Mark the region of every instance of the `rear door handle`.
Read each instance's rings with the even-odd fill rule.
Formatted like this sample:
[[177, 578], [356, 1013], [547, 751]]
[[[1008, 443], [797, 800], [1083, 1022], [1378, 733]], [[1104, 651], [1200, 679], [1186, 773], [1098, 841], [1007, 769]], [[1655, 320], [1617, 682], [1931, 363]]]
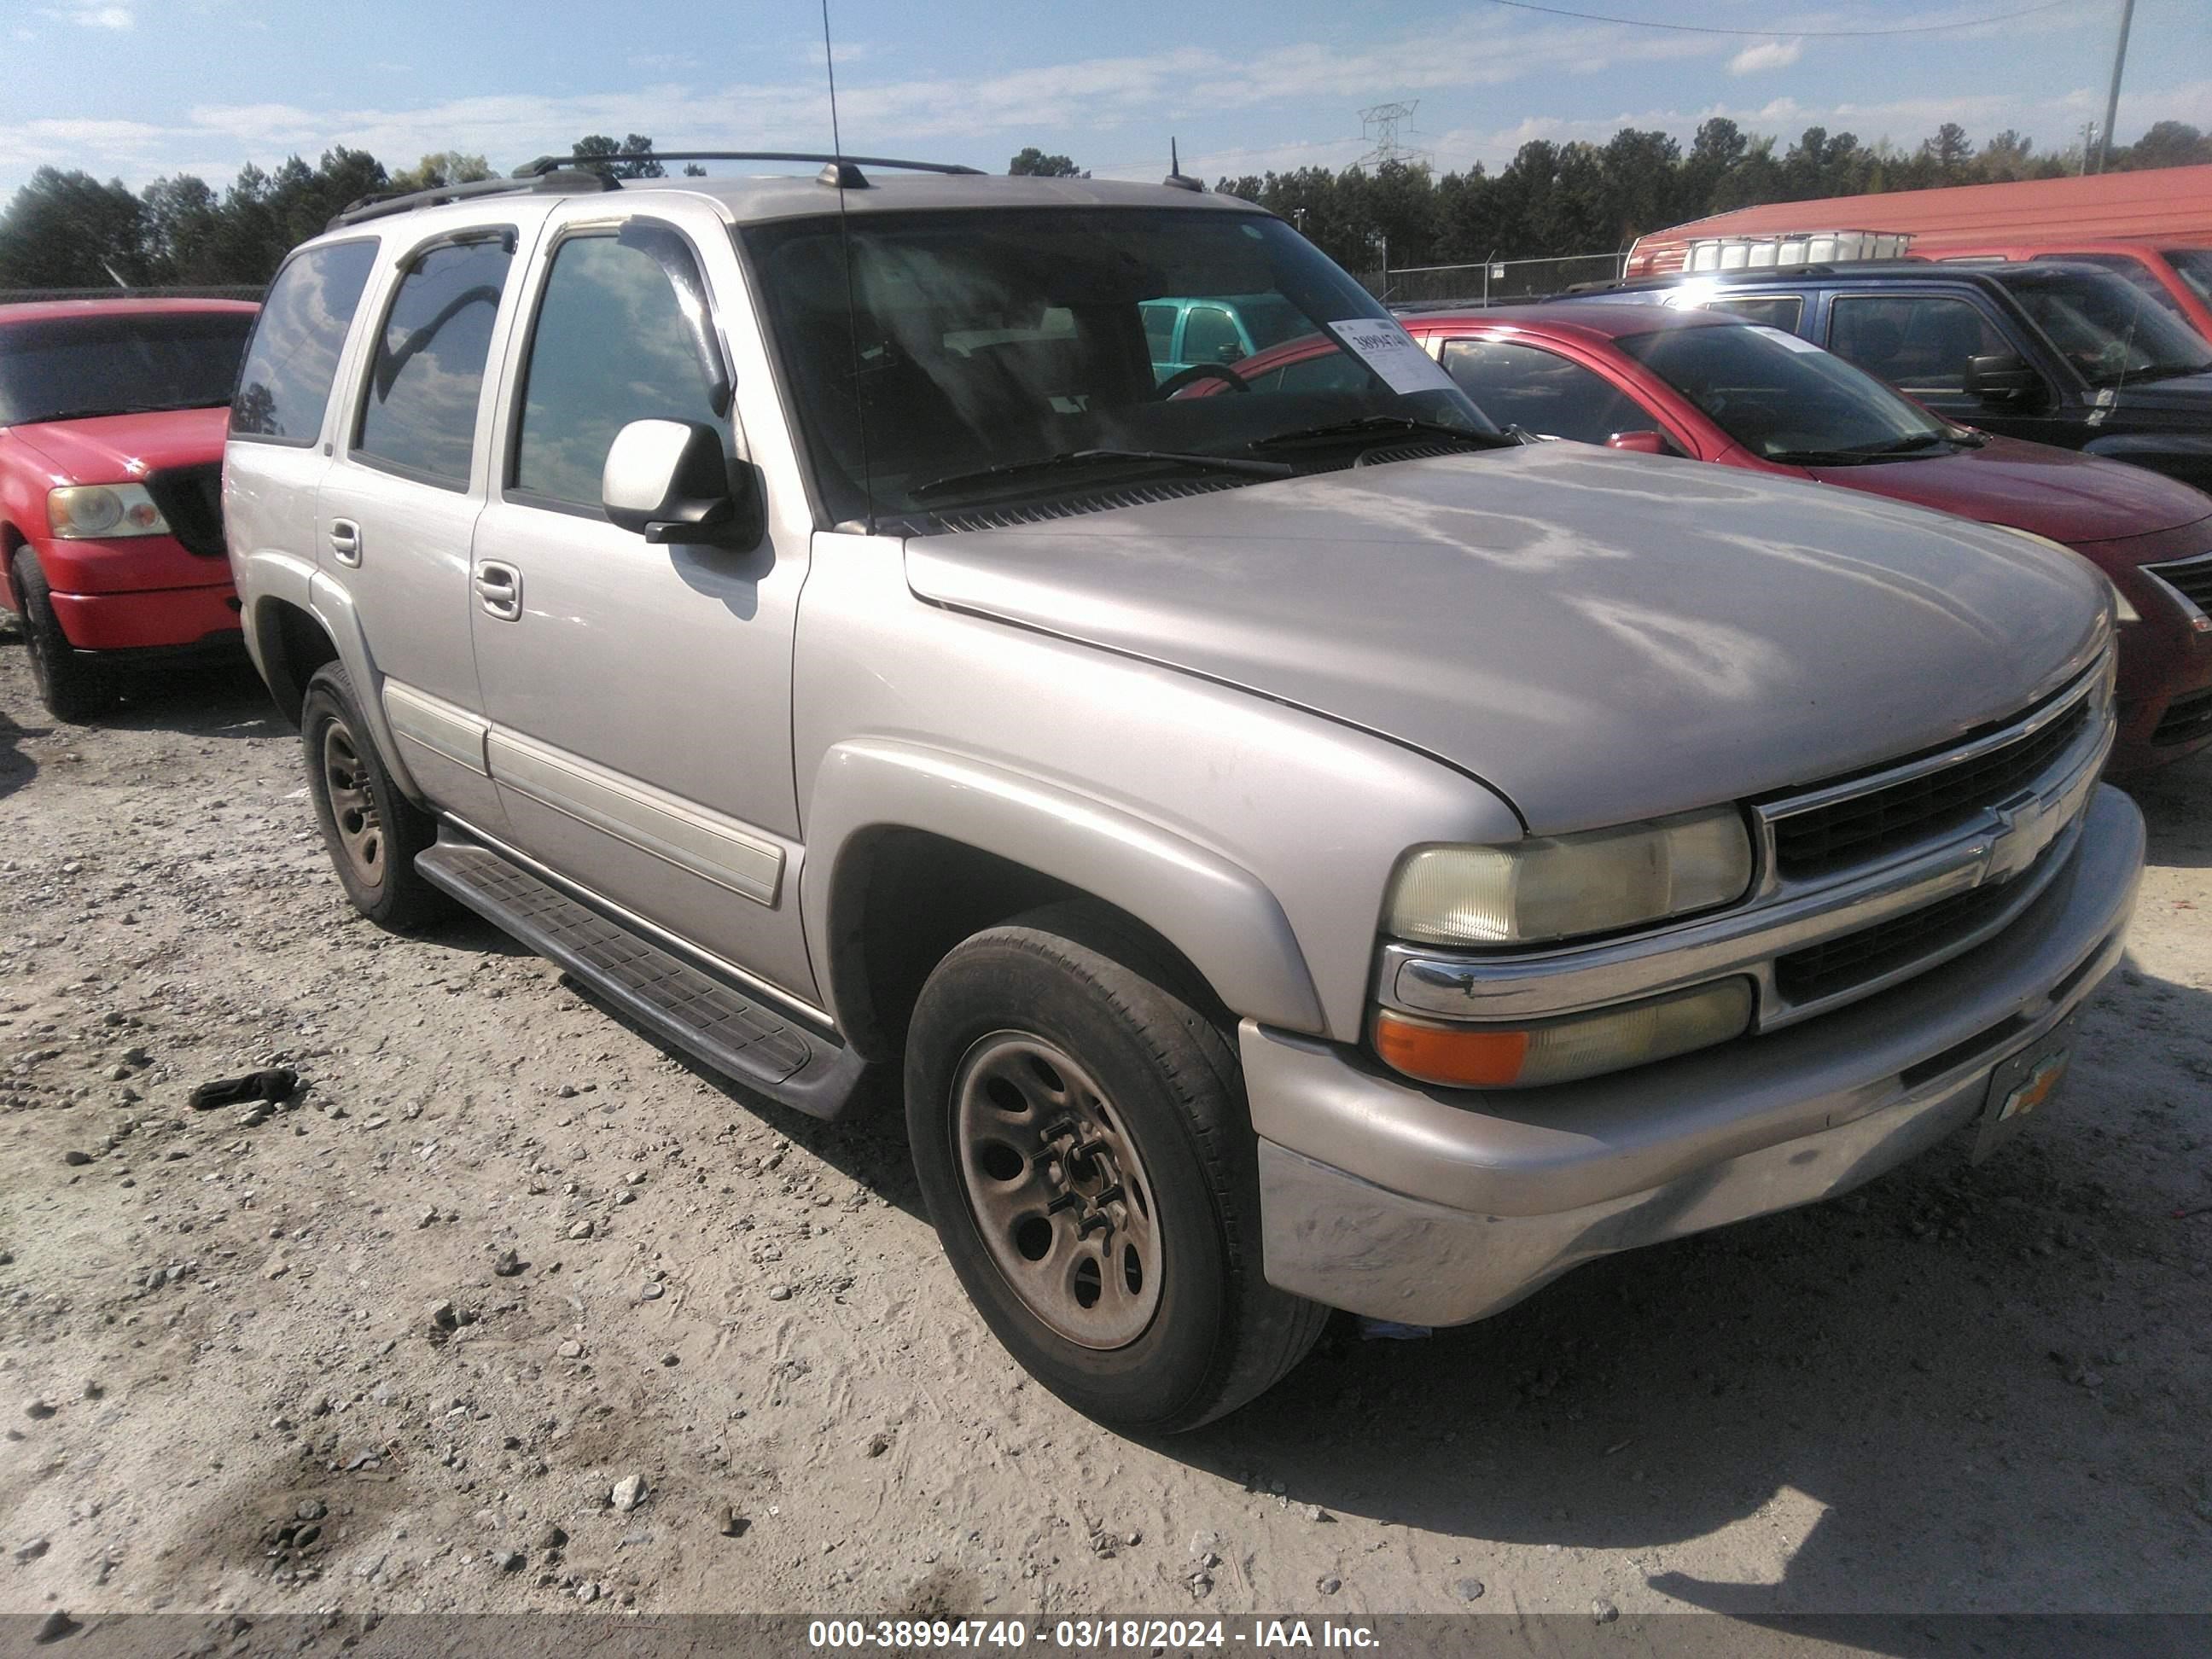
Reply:
[[517, 620], [522, 612], [522, 574], [512, 565], [495, 561], [479, 561], [475, 567], [474, 586], [484, 612], [499, 620]]
[[329, 525], [328, 539], [335, 556], [340, 563], [351, 568], [358, 568], [362, 558], [359, 525], [350, 520], [333, 519]]

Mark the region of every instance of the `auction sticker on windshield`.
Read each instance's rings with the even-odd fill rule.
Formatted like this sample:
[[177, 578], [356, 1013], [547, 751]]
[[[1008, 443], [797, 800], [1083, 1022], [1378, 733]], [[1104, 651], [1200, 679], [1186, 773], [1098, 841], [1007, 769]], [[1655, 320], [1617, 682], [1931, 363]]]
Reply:
[[1326, 325], [1339, 340], [1379, 375], [1392, 392], [1401, 395], [1429, 391], [1456, 391], [1456, 384], [1395, 319], [1351, 319]]

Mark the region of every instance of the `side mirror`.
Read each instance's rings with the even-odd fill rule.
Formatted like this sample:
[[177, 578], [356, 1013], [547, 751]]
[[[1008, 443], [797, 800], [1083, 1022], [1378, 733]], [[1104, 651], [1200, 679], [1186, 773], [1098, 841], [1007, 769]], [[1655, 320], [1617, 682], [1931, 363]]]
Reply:
[[2016, 354], [2008, 352], [1969, 356], [1964, 380], [1964, 391], [1989, 403], [2015, 402], [2035, 392], [2042, 384], [2037, 372]]
[[1656, 430], [1636, 429], [1613, 433], [1605, 440], [1605, 447], [1620, 451], [1649, 455], [1679, 455], [1680, 452], [1662, 434]]
[[725, 546], [752, 546], [758, 541], [757, 494], [750, 468], [733, 467], [724, 452], [722, 436], [714, 427], [702, 423], [647, 418], [624, 425], [611, 447], [603, 470], [602, 505], [609, 521], [654, 544], [704, 543]]
[[1248, 355], [1240, 343], [1230, 343], [1221, 346], [1216, 355], [1217, 361], [1224, 365], [1232, 364], [1241, 361]]

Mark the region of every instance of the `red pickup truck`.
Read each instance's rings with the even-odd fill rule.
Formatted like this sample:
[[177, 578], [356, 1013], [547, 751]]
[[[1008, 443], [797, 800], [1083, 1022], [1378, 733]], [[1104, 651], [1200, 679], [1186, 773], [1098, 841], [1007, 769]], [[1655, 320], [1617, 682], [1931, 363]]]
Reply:
[[257, 306], [235, 301], [119, 299], [0, 306], [0, 601], [21, 617], [40, 696], [58, 720], [85, 720], [112, 701], [122, 666], [240, 648], [240, 621], [220, 520], [220, 474], [231, 395]]

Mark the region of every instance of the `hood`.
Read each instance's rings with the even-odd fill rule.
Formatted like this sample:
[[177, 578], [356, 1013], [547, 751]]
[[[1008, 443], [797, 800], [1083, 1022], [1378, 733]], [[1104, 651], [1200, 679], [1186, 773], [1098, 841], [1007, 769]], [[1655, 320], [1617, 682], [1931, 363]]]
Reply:
[[2128, 384], [2113, 389], [2112, 404], [2123, 412], [2140, 417], [2155, 416], [2179, 427], [2192, 429], [2212, 424], [2212, 371]]
[[63, 422], [21, 424], [9, 428], [13, 435], [50, 463], [58, 482], [78, 483], [125, 483], [167, 468], [222, 462], [229, 416], [228, 406], [100, 416]]
[[905, 546], [908, 583], [922, 599], [1073, 638], [1228, 683], [1394, 738], [1482, 779], [1510, 799], [1534, 833], [1558, 833], [1683, 810], [1825, 779], [1942, 744], [2018, 712], [2091, 662], [2109, 635], [2106, 580], [2082, 560], [1998, 530], [1797, 480], [1565, 443], [1376, 465], [1015, 527], [914, 538]]
[[2021, 530], [2074, 544], [2149, 535], [2212, 517], [2212, 498], [2185, 483], [2139, 467], [2071, 451], [1992, 436], [1981, 447], [1944, 455], [1857, 465], [1808, 469], [1820, 481]]

